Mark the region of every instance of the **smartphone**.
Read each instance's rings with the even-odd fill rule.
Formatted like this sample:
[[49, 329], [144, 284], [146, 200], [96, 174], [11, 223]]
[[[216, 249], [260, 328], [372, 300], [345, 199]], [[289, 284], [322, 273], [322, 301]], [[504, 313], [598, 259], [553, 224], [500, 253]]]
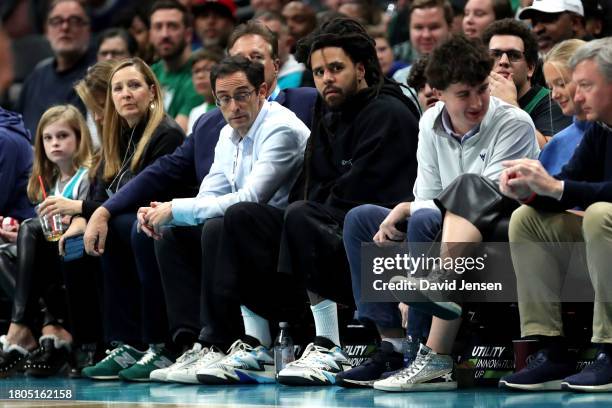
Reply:
[[78, 259], [82, 258], [84, 255], [84, 251], [83, 234], [74, 236], [65, 239], [64, 244], [64, 250], [65, 254], [63, 257], [63, 262], [69, 262]]

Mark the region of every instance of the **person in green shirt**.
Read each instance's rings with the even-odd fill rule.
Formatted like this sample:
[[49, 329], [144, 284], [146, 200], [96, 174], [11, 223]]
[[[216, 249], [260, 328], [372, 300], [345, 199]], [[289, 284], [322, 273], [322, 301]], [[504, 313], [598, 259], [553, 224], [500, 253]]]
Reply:
[[164, 106], [167, 113], [176, 120], [183, 129], [187, 130], [189, 114], [193, 108], [203, 103], [203, 97], [197, 94], [193, 86], [191, 68], [191, 51], [192, 23], [190, 14], [184, 6], [175, 0], [159, 0], [152, 5], [150, 16], [150, 36], [151, 42], [160, 60], [151, 66], [162, 88], [164, 99]]

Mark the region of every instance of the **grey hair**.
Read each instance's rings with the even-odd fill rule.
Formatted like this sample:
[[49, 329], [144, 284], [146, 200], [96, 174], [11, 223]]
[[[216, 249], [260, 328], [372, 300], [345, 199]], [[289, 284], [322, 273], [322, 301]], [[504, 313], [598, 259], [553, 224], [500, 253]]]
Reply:
[[604, 38], [590, 41], [576, 50], [576, 51], [569, 61], [569, 66], [572, 71], [578, 64], [586, 60], [594, 60], [603, 76], [607, 82], [612, 82], [612, 36]]

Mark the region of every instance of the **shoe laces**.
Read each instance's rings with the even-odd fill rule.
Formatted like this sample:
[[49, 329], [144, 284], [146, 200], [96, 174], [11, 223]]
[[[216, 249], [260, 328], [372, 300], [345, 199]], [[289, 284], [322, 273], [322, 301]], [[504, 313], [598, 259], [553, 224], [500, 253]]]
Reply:
[[425, 356], [418, 354], [415, 360], [407, 367], [397, 373], [393, 377], [400, 380], [408, 379], [412, 377], [422, 370], [430, 359], [430, 353]]
[[105, 352], [108, 355], [100, 362], [105, 362], [111, 359], [112, 359], [121, 352], [124, 348], [124, 346], [116, 347], [116, 348], [112, 350], [107, 349]]
[[253, 347], [241, 340], [236, 340], [231, 346], [227, 354], [229, 356], [231, 356], [237, 354], [248, 353], [252, 351], [253, 351]]
[[150, 348], [146, 351], [145, 355], [135, 364], [144, 365], [145, 365], [151, 362], [159, 356], [159, 350], [155, 350]]
[[540, 352], [536, 354], [536, 357], [531, 360], [527, 365], [525, 369], [528, 370], [536, 368], [546, 362], [546, 356], [544, 352]]
[[198, 358], [194, 364], [192, 368], [196, 370], [200, 368], [207, 366], [216, 353], [220, 353], [212, 346], [210, 348], [206, 347], [202, 348], [198, 353], [199, 354]]
[[184, 352], [181, 356], [177, 358], [176, 363], [182, 363], [186, 361], [194, 356], [199, 354], [202, 350], [200, 347], [200, 349], [196, 349], [192, 348]]
[[322, 359], [328, 356], [329, 350], [324, 347], [317, 345], [311, 342], [307, 347], [302, 356], [297, 360], [288, 364], [289, 365], [297, 366], [302, 367], [308, 367], [314, 365], [320, 365]]

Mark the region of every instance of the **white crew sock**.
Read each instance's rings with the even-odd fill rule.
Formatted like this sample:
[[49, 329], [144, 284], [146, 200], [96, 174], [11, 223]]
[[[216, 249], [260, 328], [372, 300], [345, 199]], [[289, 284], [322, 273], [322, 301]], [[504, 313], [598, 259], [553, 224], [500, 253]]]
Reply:
[[316, 331], [316, 335], [319, 336], [324, 337], [332, 341], [335, 345], [340, 346], [337, 309], [337, 304], [330, 300], [324, 300], [319, 303], [311, 307], [314, 319]]
[[271, 345], [271, 338], [268, 320], [261, 317], [253, 312], [245, 306], [240, 306], [245, 329], [245, 334], [256, 338], [265, 347], [269, 348]]

